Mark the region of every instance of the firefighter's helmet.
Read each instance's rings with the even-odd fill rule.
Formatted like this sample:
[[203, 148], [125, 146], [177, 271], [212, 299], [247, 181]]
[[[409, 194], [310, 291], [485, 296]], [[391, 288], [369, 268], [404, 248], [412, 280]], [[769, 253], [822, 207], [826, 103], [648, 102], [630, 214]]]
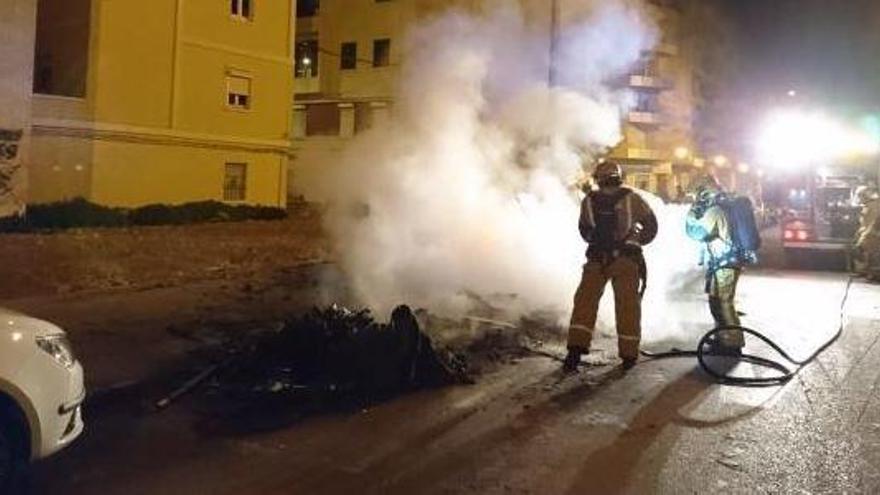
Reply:
[[623, 178], [623, 171], [621, 166], [617, 162], [611, 161], [603, 161], [597, 165], [593, 173], [593, 176], [596, 182], [600, 185], [618, 185], [622, 184]]
[[710, 174], [706, 174], [695, 180], [693, 184], [693, 189], [697, 202], [703, 202], [710, 201], [723, 191], [719, 182], [715, 176]]
[[880, 195], [878, 195], [878, 191], [876, 187], [868, 185], [864, 185], [858, 187], [855, 192], [855, 196], [859, 204], [865, 204], [877, 199]]

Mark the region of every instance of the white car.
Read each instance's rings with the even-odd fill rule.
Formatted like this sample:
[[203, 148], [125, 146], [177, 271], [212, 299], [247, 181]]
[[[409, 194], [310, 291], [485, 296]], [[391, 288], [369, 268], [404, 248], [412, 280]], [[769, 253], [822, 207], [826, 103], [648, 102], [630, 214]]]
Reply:
[[83, 430], [81, 407], [85, 397], [83, 370], [74, 354], [63, 330], [53, 324], [0, 308], [0, 493], [7, 493], [29, 461], [46, 457], [69, 445]]

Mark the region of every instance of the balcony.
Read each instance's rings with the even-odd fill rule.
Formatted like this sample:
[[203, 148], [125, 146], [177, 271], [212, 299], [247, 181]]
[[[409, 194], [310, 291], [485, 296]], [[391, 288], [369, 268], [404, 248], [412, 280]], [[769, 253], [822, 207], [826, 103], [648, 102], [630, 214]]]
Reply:
[[321, 93], [321, 80], [319, 76], [311, 76], [309, 77], [299, 77], [295, 78], [295, 94], [300, 95], [317, 93]]
[[658, 90], [670, 89], [672, 85], [671, 81], [661, 77], [646, 75], [631, 75], [628, 82], [630, 87], [635, 88]]
[[625, 158], [630, 160], [653, 161], [661, 161], [667, 158], [661, 150], [646, 148], [637, 148], [627, 147], [624, 151]]
[[651, 111], [630, 111], [627, 116], [627, 122], [634, 125], [645, 126], [650, 126], [652, 127], [661, 125], [664, 123], [664, 119], [660, 113]]
[[669, 56], [678, 56], [679, 52], [679, 48], [678, 44], [670, 42], [661, 42], [654, 47], [653, 52], [659, 54]]

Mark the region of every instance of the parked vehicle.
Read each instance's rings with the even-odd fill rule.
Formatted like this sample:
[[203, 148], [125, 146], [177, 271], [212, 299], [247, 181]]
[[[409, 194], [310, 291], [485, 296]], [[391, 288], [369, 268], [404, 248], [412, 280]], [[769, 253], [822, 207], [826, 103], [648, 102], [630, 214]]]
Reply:
[[84, 428], [81, 411], [85, 395], [82, 367], [76, 358], [63, 330], [48, 322], [0, 308], [0, 493], [10, 493], [30, 461], [46, 457], [66, 447], [80, 435]]

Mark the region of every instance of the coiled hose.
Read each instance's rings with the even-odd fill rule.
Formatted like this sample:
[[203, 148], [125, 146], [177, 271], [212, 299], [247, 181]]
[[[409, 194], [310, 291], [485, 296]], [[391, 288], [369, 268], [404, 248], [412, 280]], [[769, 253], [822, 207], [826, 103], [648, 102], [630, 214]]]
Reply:
[[[845, 309], [855, 277], [850, 276], [846, 285], [845, 291], [840, 303], [839, 314], [839, 325], [835, 334], [805, 359], [797, 360], [766, 336], [755, 330], [747, 327], [734, 325], [718, 327], [706, 333], [700, 340], [695, 350], [684, 350], [674, 349], [664, 352], [641, 351], [642, 355], [653, 359], [687, 357], [696, 357], [702, 369], [708, 374], [724, 384], [743, 386], [767, 386], [780, 385], [789, 381], [807, 365], [838, 340], [842, 334], [846, 323], [845, 318]], [[741, 354], [740, 360], [777, 370], [781, 374], [769, 377], [745, 377], [731, 376], [727, 372], [714, 369], [707, 363], [706, 356], [722, 356], [711, 352], [711, 343], [716, 340], [716, 335], [723, 331], [737, 330], [755, 337], [767, 344], [795, 367], [790, 369], [780, 362], [749, 354]]]

